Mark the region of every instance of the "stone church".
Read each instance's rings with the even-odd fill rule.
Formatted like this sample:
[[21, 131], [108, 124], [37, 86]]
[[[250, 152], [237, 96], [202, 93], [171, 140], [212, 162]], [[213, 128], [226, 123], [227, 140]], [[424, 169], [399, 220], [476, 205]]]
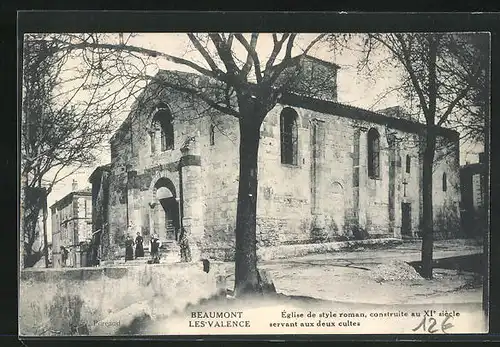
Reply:
[[[411, 120], [396, 108], [373, 112], [337, 102], [337, 65], [308, 57], [304, 61], [306, 73], [315, 73], [308, 87], [321, 83], [323, 92], [311, 96], [306, 93], [287, 93], [268, 114], [261, 127], [258, 168], [257, 227], [257, 247], [263, 247], [374, 238], [419, 238], [422, 209], [422, 148], [424, 125]], [[203, 257], [222, 260], [232, 258], [234, 251], [234, 233], [236, 218], [239, 158], [239, 126], [236, 118], [213, 111], [202, 114], [194, 104], [186, 101], [180, 93], [165, 89], [153, 98], [151, 83], [144, 90], [129, 115], [111, 139], [111, 163], [95, 170], [90, 179], [93, 186], [94, 226], [104, 250], [103, 258], [112, 257], [112, 250], [122, 248], [125, 235], [143, 235], [147, 243], [152, 234], [157, 234], [166, 247], [175, 250], [181, 227], [190, 233], [197, 249]], [[457, 132], [444, 128], [438, 128], [438, 148], [433, 173], [433, 200], [436, 237], [454, 237], [459, 227], [459, 136]], [[186, 76], [191, 74], [172, 71], [160, 71], [156, 77]]]

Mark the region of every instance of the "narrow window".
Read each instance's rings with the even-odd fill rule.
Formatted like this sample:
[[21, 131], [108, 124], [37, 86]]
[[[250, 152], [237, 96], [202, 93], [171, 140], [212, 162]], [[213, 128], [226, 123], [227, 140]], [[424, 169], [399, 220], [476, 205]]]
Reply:
[[298, 142], [297, 125], [297, 113], [293, 109], [289, 108], [285, 108], [281, 113], [280, 119], [281, 139], [281, 163], [284, 164], [297, 165], [297, 154], [298, 150], [297, 146]]
[[447, 190], [447, 178], [446, 173], [443, 173], [442, 180], [442, 191], [446, 192]]
[[406, 158], [406, 173], [410, 173], [411, 169], [411, 159], [409, 155], [407, 155]]
[[[153, 117], [153, 130], [159, 129], [161, 141], [161, 151], [171, 150], [174, 149], [174, 135], [173, 122], [172, 115], [168, 107], [162, 107], [157, 109], [157, 110]], [[155, 140], [155, 135], [153, 135], [151, 139], [152, 143], [152, 153], [154, 148], [153, 143]]]
[[167, 141], [165, 132], [162, 128], [160, 133], [161, 139], [161, 151], [166, 151], [167, 147]]
[[156, 127], [154, 127], [152, 131], [150, 133], [150, 143], [151, 153], [155, 153], [156, 151]]
[[212, 124], [211, 123], [209, 130], [210, 145], [215, 145], [215, 126]]
[[379, 178], [380, 172], [380, 142], [379, 135], [376, 129], [373, 128], [368, 131], [368, 174], [371, 179]]
[[168, 121], [164, 123], [166, 124], [162, 124], [161, 135], [161, 150], [163, 151], [170, 150], [174, 149], [174, 139], [173, 124], [172, 126], [171, 120]]

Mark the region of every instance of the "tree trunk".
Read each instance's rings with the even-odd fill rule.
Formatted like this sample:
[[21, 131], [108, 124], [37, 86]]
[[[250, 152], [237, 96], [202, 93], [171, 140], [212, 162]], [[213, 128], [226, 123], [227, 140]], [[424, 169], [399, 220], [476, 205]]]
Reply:
[[256, 241], [256, 209], [258, 185], [257, 171], [258, 163], [258, 152], [260, 136], [260, 125], [257, 120], [258, 116], [253, 114], [240, 118], [240, 143], [239, 152], [240, 156], [238, 201], [237, 210], [235, 238], [235, 295], [240, 297], [257, 293], [262, 293], [257, 266]]
[[37, 233], [37, 223], [39, 214], [43, 207], [41, 203], [42, 196], [41, 196], [39, 188], [25, 187], [22, 213], [22, 242], [23, 258], [22, 262], [23, 268], [28, 268], [33, 266], [43, 257], [43, 252], [34, 251], [33, 246], [39, 236]]
[[[25, 268], [25, 252], [24, 248], [25, 242], [25, 227], [26, 229], [25, 220], [25, 211], [26, 197], [27, 177], [25, 177], [22, 184], [21, 188], [20, 211], [20, 221], [19, 234], [20, 232], [19, 239], [19, 249], [20, 253], [19, 264], [21, 270]], [[23, 175], [26, 176], [28, 175]]]
[[43, 240], [44, 244], [43, 248], [45, 260], [45, 267], [48, 268], [49, 266], [48, 242], [47, 231], [47, 219], [48, 213], [47, 200], [47, 196], [45, 188], [44, 190], [44, 194], [42, 198], [43, 200]]
[[433, 165], [436, 139], [434, 134], [432, 131], [428, 131], [427, 133], [423, 159], [423, 172], [422, 189], [423, 193], [422, 236], [421, 275], [425, 278], [432, 279], [433, 247], [433, 201], [432, 197], [433, 191]]

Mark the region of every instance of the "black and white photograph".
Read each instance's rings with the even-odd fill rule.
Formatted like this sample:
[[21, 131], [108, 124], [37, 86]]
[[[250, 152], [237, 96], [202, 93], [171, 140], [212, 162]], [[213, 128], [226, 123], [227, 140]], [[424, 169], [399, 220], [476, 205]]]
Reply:
[[490, 33], [486, 32], [449, 32], [308, 32], [32, 32], [20, 37], [20, 151], [19, 335], [24, 337], [71, 336], [154, 336], [345, 334], [451, 334], [488, 332], [488, 257], [485, 246], [489, 236]]

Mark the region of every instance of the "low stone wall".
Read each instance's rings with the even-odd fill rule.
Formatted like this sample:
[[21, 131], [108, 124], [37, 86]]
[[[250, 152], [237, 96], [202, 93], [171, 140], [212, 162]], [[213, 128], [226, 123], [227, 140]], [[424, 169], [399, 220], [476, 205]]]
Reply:
[[309, 254], [316, 254], [333, 252], [338, 251], [347, 251], [362, 247], [365, 248], [388, 247], [394, 246], [403, 242], [401, 239], [391, 238], [384, 238], [380, 239], [373, 239], [324, 243], [308, 244], [285, 245], [265, 247], [259, 248], [257, 251], [258, 260], [286, 259], [286, 258], [303, 256]]
[[189, 304], [195, 304], [202, 300], [221, 294], [224, 284], [220, 272], [220, 264], [211, 261], [209, 273], [203, 272], [203, 263], [191, 263], [160, 264], [90, 268], [38, 269], [30, 269], [21, 271], [19, 304], [20, 336], [61, 335], [112, 335], [121, 327], [128, 326], [136, 319], [153, 319], [170, 315], [174, 312], [182, 310]]

